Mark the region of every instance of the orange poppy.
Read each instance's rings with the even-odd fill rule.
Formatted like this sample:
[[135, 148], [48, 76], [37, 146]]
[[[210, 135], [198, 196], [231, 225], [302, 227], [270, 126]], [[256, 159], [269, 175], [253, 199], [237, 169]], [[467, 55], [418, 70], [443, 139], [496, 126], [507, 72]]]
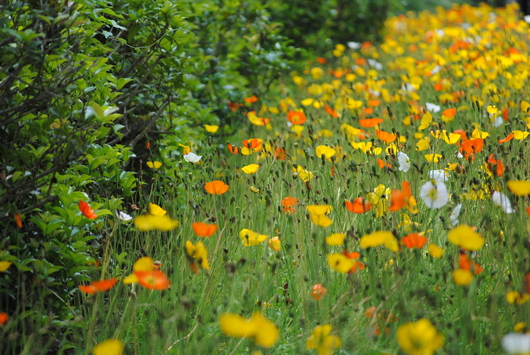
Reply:
[[496, 174], [497, 176], [502, 177], [505, 170], [505, 165], [500, 160], [496, 159], [494, 154], [490, 154], [487, 161], [488, 164], [488, 168], [492, 174]]
[[85, 202], [82, 200], [80, 200], [79, 204], [79, 208], [82, 213], [88, 218], [90, 219], [94, 219], [98, 217], [98, 215], [94, 213], [94, 211], [87, 202]]
[[397, 137], [395, 134], [393, 134], [383, 131], [376, 129], [376, 134], [378, 138], [387, 143], [391, 143], [395, 141]]
[[443, 84], [440, 82], [439, 82], [435, 84], [434, 83], [433, 88], [437, 91], [442, 91], [443, 89]]
[[514, 138], [514, 134], [512, 133], [511, 132], [508, 136], [498, 141], [498, 144], [502, 144], [507, 142], [513, 139]]
[[359, 197], [355, 199], [353, 203], [349, 202], [350, 201], [345, 201], [346, 208], [351, 212], [359, 214], [370, 211], [372, 207], [369, 201], [365, 200], [364, 199], [363, 197]]
[[139, 283], [144, 287], [151, 290], [164, 290], [170, 288], [170, 282], [165, 273], [159, 270], [154, 270], [152, 271], [138, 271], [134, 272], [134, 273], [138, 279]]
[[327, 62], [326, 58], [321, 57], [317, 57], [316, 59], [317, 63], [321, 64], [325, 64]]
[[474, 158], [474, 154], [479, 152], [482, 151], [484, 144], [484, 140], [481, 138], [477, 138], [475, 139], [469, 139], [462, 142], [461, 145], [460, 152], [463, 153], [465, 158], [469, 160], [469, 159], [473, 160]]
[[14, 218], [17, 226], [18, 228], [22, 228], [23, 226], [22, 219], [22, 215], [18, 213], [16, 214], [14, 214]]
[[367, 128], [374, 127], [383, 122], [384, 121], [380, 118], [372, 118], [370, 119], [360, 119], [359, 122], [362, 127]]
[[382, 169], [386, 168], [384, 167], [392, 168], [392, 166], [384, 161], [378, 158], [377, 161], [378, 166]]
[[366, 107], [368, 108], [364, 108], [361, 110], [365, 113], [363, 114], [369, 115], [373, 113], [374, 111], [375, 110], [371, 107]]
[[391, 212], [397, 211], [404, 207], [413, 207], [409, 205], [412, 201], [413, 195], [412, 197], [410, 183], [407, 181], [402, 181], [402, 190], [393, 190], [390, 197], [391, 199], [391, 204], [389, 208]]
[[278, 145], [275, 149], [273, 157], [278, 160], [286, 160], [287, 156], [285, 149], [279, 146]]
[[245, 102], [250, 104], [253, 103], [257, 102], [259, 100], [257, 96], [253, 95], [250, 97], [244, 98], [244, 100]]
[[381, 103], [381, 101], [379, 100], [370, 100], [369, 102], [368, 100], [368, 105], [374, 107], [376, 107], [380, 105]]
[[310, 293], [310, 297], [315, 300], [321, 300], [327, 293], [327, 289], [320, 284], [315, 284], [312, 288], [311, 292]]
[[415, 248], [421, 249], [426, 243], [428, 239], [424, 236], [422, 236], [417, 233], [411, 233], [406, 236], [401, 239], [401, 240], [406, 247], [410, 249]]
[[287, 115], [288, 120], [289, 120], [292, 124], [297, 125], [303, 124], [306, 120], [306, 117], [304, 113], [300, 111], [294, 111], [290, 110]]
[[88, 294], [94, 294], [98, 292], [102, 292], [107, 291], [114, 287], [117, 282], [117, 278], [113, 278], [111, 279], [96, 281], [93, 282], [89, 285], [83, 285], [79, 286], [79, 289], [83, 292], [87, 293]]
[[462, 252], [461, 252], [459, 256], [459, 268], [462, 269], [471, 271], [476, 275], [480, 273], [484, 270], [480, 265], [473, 260], [469, 259], [466, 253]]
[[228, 149], [230, 153], [235, 154], [239, 154], [240, 150], [239, 150], [240, 148], [236, 146], [232, 146], [231, 144], [227, 144]]
[[262, 144], [262, 140], [257, 138], [253, 138], [251, 139], [245, 140], [242, 142], [245, 147], [249, 149], [259, 150], [260, 149]]
[[[355, 261], [353, 266], [352, 267], [348, 272], [349, 273], [354, 273], [358, 270], [362, 270], [365, 268], [365, 264], [361, 262]], [[347, 248], [345, 248], [343, 252], [344, 255], [350, 259], [355, 260], [359, 258], [360, 256], [361, 255], [357, 252], [349, 252]]]
[[362, 66], [366, 64], [367, 62], [368, 61], [364, 58], [358, 58], [357, 60], [356, 58], [356, 63], [358, 66]]
[[9, 317], [8, 317], [7, 313], [1, 312], [0, 313], [0, 325], [3, 325], [7, 323]]
[[327, 113], [334, 118], [338, 118], [339, 116], [338, 112], [334, 109], [327, 105], [325, 105], [324, 109], [326, 112]]
[[213, 235], [216, 231], [218, 227], [217, 224], [209, 224], [201, 222], [195, 222], [192, 224], [192, 228], [196, 235], [200, 237], [209, 237]]
[[450, 108], [443, 111], [442, 110], [442, 115], [448, 118], [451, 118], [455, 116], [456, 115], [457, 109], [455, 108]]
[[509, 113], [508, 108], [504, 107], [506, 108], [503, 108], [502, 112], [502, 116], [504, 121], [508, 121], [509, 119]]
[[282, 208], [282, 212], [286, 214], [292, 214], [296, 212], [296, 208], [293, 206], [296, 206], [298, 200], [296, 198], [292, 197], [285, 197], [281, 202]]
[[218, 180], [214, 180], [216, 181], [207, 182], [204, 187], [207, 192], [211, 194], [219, 195], [223, 194], [227, 192], [229, 188], [229, 185], [228, 185], [222, 181]]

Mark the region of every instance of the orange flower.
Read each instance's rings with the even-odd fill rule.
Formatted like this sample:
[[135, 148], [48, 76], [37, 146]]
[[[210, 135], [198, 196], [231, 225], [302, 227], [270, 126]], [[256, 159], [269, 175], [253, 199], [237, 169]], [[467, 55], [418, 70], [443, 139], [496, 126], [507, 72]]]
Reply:
[[306, 117], [304, 113], [300, 111], [294, 111], [290, 110], [288, 113], [287, 117], [290, 122], [295, 125], [299, 125], [304, 123], [306, 121]]
[[286, 160], [287, 156], [285, 149], [279, 146], [278, 145], [275, 149], [273, 157], [278, 160]]
[[17, 226], [18, 228], [22, 228], [23, 226], [22, 219], [22, 215], [18, 213], [16, 214], [14, 214], [14, 218]]
[[367, 128], [374, 127], [383, 122], [384, 121], [380, 118], [371, 118], [369, 119], [360, 119], [359, 122], [362, 127]]
[[87, 293], [88, 294], [94, 294], [98, 292], [102, 292], [107, 291], [114, 287], [117, 282], [117, 278], [113, 278], [111, 279], [96, 281], [93, 282], [89, 285], [83, 285], [79, 286], [79, 289], [83, 292]]
[[227, 147], [230, 153], [235, 154], [239, 154], [240, 152], [240, 148], [236, 146], [232, 146], [231, 144], [227, 144]]
[[369, 102], [368, 100], [368, 105], [374, 107], [376, 107], [380, 105], [381, 103], [381, 101], [379, 100], [370, 100]]
[[0, 326], [6, 324], [8, 320], [8, 318], [9, 318], [7, 314], [3, 312], [0, 312]]
[[448, 118], [451, 118], [455, 116], [456, 115], [457, 109], [455, 108], [450, 108], [443, 111], [442, 110], [442, 115]]
[[402, 181], [402, 190], [393, 190], [390, 197], [391, 199], [391, 204], [389, 208], [391, 212], [397, 211], [404, 207], [408, 209], [410, 212], [415, 213], [416, 211], [416, 202], [414, 198], [411, 193], [411, 189], [409, 181]]
[[371, 107], [367, 108], [363, 108], [362, 111], [365, 113], [363, 114], [369, 115], [373, 113], [374, 111], [375, 110]]
[[507, 142], [513, 139], [514, 138], [514, 134], [512, 133], [511, 132], [508, 136], [498, 141], [498, 144], [502, 144]]
[[257, 96], [253, 95], [250, 97], [244, 98], [244, 100], [245, 102], [250, 104], [253, 103], [257, 102], [259, 100]]
[[372, 207], [369, 201], [365, 200], [364, 199], [363, 197], [359, 197], [355, 199], [353, 203], [349, 202], [350, 201], [345, 201], [346, 208], [351, 212], [359, 214], [370, 211]]
[[164, 272], [157, 270], [151, 271], [135, 271], [134, 273], [138, 279], [139, 283], [144, 287], [151, 290], [164, 290], [170, 288], [170, 282]]
[[262, 144], [262, 140], [257, 138], [253, 138], [251, 139], [245, 140], [242, 142], [245, 147], [249, 149], [255, 150], [259, 150], [260, 149]]
[[382, 169], [384, 169], [386, 167], [391, 168], [393, 167], [389, 164], [378, 158], [377, 161], [378, 166]]
[[209, 237], [213, 235], [216, 231], [218, 227], [217, 224], [209, 224], [201, 222], [196, 222], [192, 224], [192, 228], [197, 236], [202, 237]]
[[298, 200], [296, 198], [292, 197], [286, 197], [281, 201], [282, 207], [282, 212], [288, 214], [292, 214], [296, 212], [296, 208], [293, 206], [296, 206]]
[[312, 291], [310, 293], [311, 298], [315, 300], [321, 300], [327, 293], [327, 289], [320, 284], [316, 284], [312, 287]]
[[227, 105], [231, 111], [235, 112], [236, 111], [240, 108], [239, 107], [243, 106], [242, 104], [229, 102], [228, 101]]
[[505, 166], [502, 162], [502, 161], [496, 159], [494, 154], [490, 154], [487, 161], [488, 165], [488, 168], [492, 174], [496, 174], [497, 176], [502, 177], [505, 170]]
[[395, 141], [397, 137], [395, 134], [392, 134], [384, 131], [378, 130], [376, 128], [376, 134], [378, 138], [387, 143], [391, 143]]
[[98, 217], [97, 214], [94, 213], [94, 211], [87, 202], [85, 202], [82, 200], [80, 200], [79, 204], [79, 208], [82, 213], [88, 218], [90, 219], [94, 219]]
[[357, 58], [356, 60], [356, 64], [360, 66], [362, 66], [366, 64], [367, 62], [365, 58]]
[[466, 270], [471, 271], [476, 275], [482, 272], [484, 269], [479, 266], [481, 265], [477, 263], [476, 264], [474, 260], [470, 260], [465, 252], [461, 252], [459, 256], [459, 268], [462, 269]]
[[316, 59], [317, 63], [321, 64], [325, 64], [327, 62], [326, 58], [321, 57], [317, 57]]
[[334, 109], [327, 105], [326, 104], [324, 108], [326, 112], [327, 113], [334, 118], [338, 118], [339, 116], [338, 112]]
[[[352, 267], [348, 272], [349, 273], [354, 273], [358, 270], [362, 270], [365, 268], [365, 264], [361, 262], [355, 261]], [[348, 258], [354, 260], [358, 259], [360, 256], [361, 255], [357, 252], [349, 252], [348, 249], [345, 248], [343, 254]]]
[[223, 194], [228, 191], [229, 187], [229, 185], [228, 185], [222, 181], [218, 180], [217, 180], [206, 183], [204, 187], [207, 192], [211, 194], [219, 195]]
[[401, 239], [401, 240], [406, 247], [410, 249], [414, 248], [418, 248], [419, 249], [423, 247], [427, 241], [427, 238], [416, 233], [411, 233]]
[[464, 157], [468, 160], [474, 160], [474, 154], [479, 152], [482, 151], [484, 145], [484, 141], [481, 137], [476, 139], [472, 139], [464, 140], [461, 144], [460, 152], [463, 153]]

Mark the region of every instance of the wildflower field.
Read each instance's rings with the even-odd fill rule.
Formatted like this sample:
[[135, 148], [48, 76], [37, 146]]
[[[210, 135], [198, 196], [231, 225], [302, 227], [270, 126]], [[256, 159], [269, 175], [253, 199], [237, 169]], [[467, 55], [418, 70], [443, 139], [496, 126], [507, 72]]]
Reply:
[[[387, 19], [383, 43], [350, 43], [336, 46], [332, 53], [317, 54], [305, 69], [285, 78], [266, 95], [227, 103], [238, 124], [229, 128], [212, 121], [196, 129], [205, 130], [207, 139], [181, 142], [171, 155], [152, 153], [133, 180], [140, 186], [132, 204], [121, 203], [120, 196], [96, 197], [97, 188], [86, 194], [81, 183], [60, 199], [64, 208], [40, 212], [40, 217], [30, 219], [53, 233], [61, 217], [74, 234], [76, 228], [89, 231], [78, 243], [93, 243], [88, 255], [90, 266], [81, 283], [64, 285], [80, 306], [64, 319], [43, 314], [42, 332], [54, 322], [64, 322], [72, 331], [64, 336], [74, 354], [133, 354], [530, 354], [530, 234], [530, 160], [529, 26], [514, 6], [499, 8], [462, 6]], [[1, 349], [18, 338], [29, 313], [46, 308], [30, 288], [22, 290], [18, 302], [35, 302], [18, 306], [2, 291], [0, 318]], [[23, 257], [25, 248], [11, 248], [0, 249], [0, 280], [23, 280], [29, 261]], [[36, 350], [28, 336], [24, 354], [46, 353], [46, 346]], [[9, 222], [22, 228], [31, 221], [18, 214]], [[55, 302], [71, 303], [58, 296]]]

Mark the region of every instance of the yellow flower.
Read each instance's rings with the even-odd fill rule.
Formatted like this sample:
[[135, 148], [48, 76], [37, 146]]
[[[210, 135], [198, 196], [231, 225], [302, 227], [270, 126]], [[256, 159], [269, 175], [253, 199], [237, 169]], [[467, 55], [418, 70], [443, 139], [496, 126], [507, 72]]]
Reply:
[[149, 203], [148, 208], [148, 213], [152, 215], [158, 216], [162, 216], [166, 214], [167, 213], [164, 209], [157, 205], [152, 203]]
[[147, 164], [149, 168], [154, 169], [159, 169], [163, 164], [161, 162], [157, 161], [147, 161], [146, 164]]
[[328, 227], [334, 222], [330, 218], [325, 215], [321, 214], [310, 214], [310, 218], [313, 224], [314, 224], [321, 227]]
[[203, 269], [210, 269], [208, 261], [208, 255], [207, 250], [202, 242], [202, 241], [197, 242], [197, 244], [193, 245], [190, 241], [186, 241], [185, 245], [187, 254], [189, 257], [194, 259], [198, 261]]
[[306, 344], [307, 350], [316, 349], [318, 355], [329, 355], [333, 354], [333, 351], [341, 346], [341, 341], [339, 337], [335, 335], [331, 335], [332, 327], [328, 324], [315, 327], [313, 331], [311, 336], [307, 339]]
[[522, 293], [522, 294], [517, 291], [510, 291], [505, 296], [508, 303], [513, 304], [518, 304], [518, 305], [522, 304], [526, 302], [530, 299], [530, 294], [524, 293]]
[[218, 125], [210, 125], [204, 124], [203, 126], [208, 133], [216, 133], [218, 131], [219, 127]]
[[149, 257], [143, 257], [139, 259], [138, 259], [133, 266], [133, 273], [126, 277], [123, 281], [123, 283], [128, 284], [137, 283], [139, 282], [138, 278], [135, 273], [136, 272], [145, 272], [154, 271], [154, 265], [153, 260]]
[[428, 250], [430, 255], [434, 258], [439, 259], [443, 256], [444, 252], [444, 249], [435, 244], [432, 243], [428, 245]]
[[92, 350], [93, 355], [120, 355], [122, 354], [124, 349], [124, 345], [122, 341], [121, 340], [113, 339], [108, 339], [99, 344], [95, 346]]
[[4, 272], [11, 266], [12, 262], [4, 261], [0, 261], [0, 272]]
[[529, 132], [525, 132], [518, 130], [514, 130], [512, 133], [514, 134], [514, 138], [517, 140], [523, 140], [528, 136]]
[[144, 231], [156, 230], [165, 231], [169, 231], [179, 226], [179, 222], [175, 220], [172, 220], [169, 216], [165, 215], [159, 216], [161, 215], [152, 215], [149, 214], [145, 215], [137, 216], [134, 220], [134, 224], [139, 230]]
[[453, 279], [455, 283], [456, 284], [462, 286], [467, 286], [472, 282], [473, 278], [473, 274], [470, 270], [460, 269], [461, 268], [454, 270], [453, 275]]
[[433, 119], [431, 114], [430, 112], [426, 112], [422, 117], [420, 126], [418, 128], [420, 131], [427, 128], [431, 125]]
[[229, 313], [225, 313], [220, 316], [219, 321], [220, 327], [223, 333], [228, 336], [242, 338], [250, 338], [259, 346], [270, 348], [278, 341], [279, 335], [279, 329], [273, 322], [267, 319], [259, 312], [255, 312], [249, 320], [237, 314]]
[[247, 174], [254, 174], [258, 170], [260, 166], [257, 164], [249, 164], [251, 165], [247, 165], [241, 168], [242, 171]]
[[276, 236], [269, 239], [268, 244], [269, 247], [276, 252], [279, 252], [281, 249], [281, 242], [279, 237], [277, 236]]
[[369, 201], [372, 205], [376, 213], [376, 217], [380, 217], [388, 210], [389, 204], [389, 197], [391, 193], [391, 189], [382, 184], [380, 184], [375, 188], [373, 192], [368, 193], [367, 197]]
[[517, 196], [526, 196], [530, 194], [530, 181], [508, 181], [507, 185], [508, 185], [509, 190]]
[[330, 235], [325, 238], [326, 243], [331, 246], [339, 246], [344, 244], [344, 240], [346, 236], [346, 234], [342, 233], [335, 233]]
[[438, 333], [436, 329], [428, 319], [421, 319], [416, 322], [412, 322], [401, 325], [398, 329], [396, 334], [398, 343], [399, 343], [401, 350], [407, 354], [416, 355], [428, 355], [432, 354], [437, 350], [443, 348], [444, 340], [442, 335]]
[[336, 154], [336, 151], [332, 148], [328, 147], [324, 145], [320, 145], [316, 147], [316, 154], [320, 159], [323, 155], [325, 157], [323, 158], [329, 159]]
[[416, 143], [416, 150], [421, 151], [428, 149], [430, 146], [430, 139], [429, 137], [425, 137], [421, 139]]
[[474, 251], [481, 249], [485, 242], [485, 240], [480, 234], [475, 232], [470, 226], [466, 225], [460, 225], [449, 232], [447, 237], [449, 241], [455, 245], [460, 247], [465, 250]]
[[341, 253], [333, 253], [327, 255], [327, 261], [329, 266], [334, 270], [341, 273], [346, 273], [351, 270], [354, 266], [355, 264], [354, 260], [351, 259]]
[[399, 251], [399, 245], [397, 240], [391, 232], [387, 231], [377, 231], [370, 234], [362, 236], [360, 240], [360, 247], [364, 249], [378, 246], [383, 245], [390, 250], [395, 252]]
[[295, 169], [295, 167], [293, 167], [293, 172], [297, 174], [304, 182], [306, 182], [310, 181], [313, 177], [313, 173], [310, 172], [302, 168], [301, 166], [297, 165]]
[[242, 242], [244, 246], [253, 246], [258, 245], [267, 239], [269, 237], [266, 235], [262, 235], [246, 228], [241, 230], [239, 235]]
[[439, 159], [442, 158], [442, 155], [438, 154], [428, 154], [424, 156], [428, 162], [435, 162], [435, 163], [439, 162]]

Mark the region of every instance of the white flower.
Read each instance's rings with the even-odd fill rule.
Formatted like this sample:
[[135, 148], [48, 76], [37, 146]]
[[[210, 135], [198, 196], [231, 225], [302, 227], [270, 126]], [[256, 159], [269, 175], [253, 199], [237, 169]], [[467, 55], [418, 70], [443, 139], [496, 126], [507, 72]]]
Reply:
[[519, 333], [508, 333], [502, 338], [501, 345], [504, 350], [510, 354], [526, 354], [530, 352], [530, 334], [526, 333], [527, 334]]
[[380, 63], [373, 59], [368, 59], [368, 64], [372, 67], [379, 71], [383, 69], [383, 64]]
[[442, 182], [433, 180], [425, 183], [421, 188], [420, 195], [427, 207], [432, 208], [438, 209], [446, 205], [448, 201], [448, 193], [446, 185]]
[[530, 23], [530, 15], [526, 15], [525, 17], [524, 15], [524, 21], [528, 23]]
[[509, 214], [515, 212], [515, 211], [512, 207], [509, 198], [505, 195], [497, 191], [494, 191], [492, 198], [493, 201], [496, 205], [501, 206], [504, 211]]
[[439, 65], [436, 65], [431, 71], [431, 75], [434, 75], [440, 72], [441, 68]]
[[196, 163], [200, 161], [202, 157], [203, 156], [199, 156], [192, 152], [189, 153], [183, 156], [185, 160], [192, 163]]
[[408, 156], [404, 153], [400, 152], [399, 151], [397, 155], [399, 166], [399, 171], [402, 171], [407, 172], [410, 168], [410, 160]]
[[118, 218], [123, 221], [128, 221], [132, 219], [132, 217], [126, 213], [122, 211], [116, 210], [116, 212], [117, 218]]
[[458, 224], [459, 222], [458, 218], [460, 214], [461, 210], [462, 204], [458, 204], [454, 209], [451, 214], [450, 217], [451, 225], [454, 226]]
[[442, 29], [436, 29], [435, 31], [438, 36], [443, 37], [445, 35], [445, 31]]
[[355, 50], [361, 48], [361, 43], [357, 42], [348, 42], [347, 44], [350, 49], [354, 49]]
[[493, 125], [495, 127], [500, 127], [503, 123], [504, 121], [502, 117], [500, 116], [498, 116], [494, 118]]
[[435, 113], [440, 111], [441, 109], [442, 108], [438, 105], [432, 103], [428, 103], [427, 101], [426, 105], [426, 109], [431, 112]]
[[416, 90], [416, 86], [415, 88], [414, 84], [408, 83], [404, 83], [403, 85], [402, 83], [401, 90], [403, 90], [409, 92], [415, 91]]
[[447, 172], [444, 170], [430, 170], [428, 174], [430, 178], [435, 180], [438, 182], [444, 182], [449, 180], [449, 176]]

